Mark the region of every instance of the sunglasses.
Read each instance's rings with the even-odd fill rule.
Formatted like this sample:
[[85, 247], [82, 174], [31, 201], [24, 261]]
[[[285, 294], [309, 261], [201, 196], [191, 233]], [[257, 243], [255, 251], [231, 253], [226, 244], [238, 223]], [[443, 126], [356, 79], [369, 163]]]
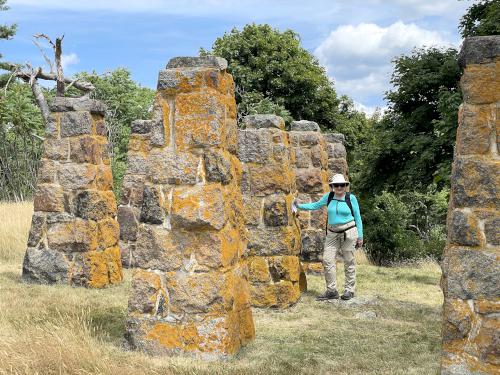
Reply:
[[329, 186], [333, 186], [334, 188], [341, 187], [345, 187], [348, 185], [346, 184], [332, 184]]

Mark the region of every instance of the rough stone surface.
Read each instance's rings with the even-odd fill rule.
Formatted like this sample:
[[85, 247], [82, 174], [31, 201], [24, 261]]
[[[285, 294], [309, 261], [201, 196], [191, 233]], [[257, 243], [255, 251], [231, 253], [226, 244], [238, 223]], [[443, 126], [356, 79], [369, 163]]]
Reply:
[[104, 125], [105, 106], [101, 102], [84, 97], [80, 98], [58, 98], [51, 103], [52, 117], [49, 123], [51, 137], [44, 140], [44, 150], [34, 198], [34, 212], [28, 242], [28, 246], [23, 265], [23, 279], [29, 282], [46, 284], [59, 283], [96, 288], [100, 288], [121, 282], [122, 278], [120, 252], [118, 248], [119, 230], [116, 214], [116, 203], [112, 188], [112, 176], [109, 161], [106, 132], [100, 130]]
[[225, 71], [227, 64], [223, 59], [212, 57], [190, 58], [173, 58], [159, 75], [158, 91], [153, 109], [152, 121], [134, 121], [129, 145], [129, 166], [124, 179], [124, 190], [118, 217], [121, 225], [120, 238], [123, 264], [137, 268], [133, 278], [126, 325], [126, 339], [129, 347], [152, 354], [167, 354], [186, 353], [205, 358], [220, 358], [236, 353], [241, 346], [252, 340], [255, 335], [251, 310], [247, 266], [241, 259], [246, 250], [246, 239], [240, 183], [242, 179], [242, 167], [236, 155], [237, 131], [233, 79]]
[[448, 234], [442, 263], [443, 273], [441, 284], [444, 292], [441, 374], [500, 374], [500, 334], [500, 303], [500, 290], [499, 286], [500, 272], [500, 248], [499, 237], [500, 217], [500, 165], [498, 143], [498, 110], [500, 98], [498, 94], [499, 80], [498, 67], [500, 63], [500, 36], [467, 38], [464, 42], [459, 60], [464, 70], [461, 80], [461, 85], [464, 103], [460, 106], [457, 142], [452, 169], [451, 190], [447, 224]]
[[238, 155], [243, 164], [243, 176], [242, 189], [245, 217], [249, 235], [248, 251], [246, 259], [249, 269], [251, 302], [254, 307], [263, 307], [286, 308], [296, 303], [307, 286], [300, 283], [302, 271], [298, 255], [300, 247], [300, 228], [291, 211], [291, 204], [295, 190], [295, 177], [290, 159], [290, 146], [288, 136], [284, 129], [284, 122], [280, 117], [269, 115], [255, 115], [245, 117], [246, 129], [238, 132]]
[[316, 122], [304, 120], [299, 120], [301, 121], [292, 121], [290, 127], [291, 131], [311, 131], [320, 132], [321, 130], [319, 126]]

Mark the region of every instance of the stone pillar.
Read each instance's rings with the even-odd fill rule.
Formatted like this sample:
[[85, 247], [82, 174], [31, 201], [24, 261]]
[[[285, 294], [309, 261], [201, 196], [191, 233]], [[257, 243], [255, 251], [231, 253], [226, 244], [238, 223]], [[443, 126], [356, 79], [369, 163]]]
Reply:
[[243, 165], [242, 191], [244, 204], [244, 214], [249, 236], [247, 260], [250, 278], [251, 301], [253, 306], [286, 308], [296, 303], [306, 286], [305, 276], [301, 269], [300, 261], [298, 256], [301, 244], [300, 231], [298, 222], [291, 211], [291, 204], [296, 191], [295, 174], [290, 164], [290, 150], [288, 137], [283, 119], [274, 115], [255, 115], [244, 118], [245, 130], [238, 131], [238, 156]]
[[[289, 134], [292, 164], [295, 168], [297, 189], [299, 202], [304, 203], [318, 201], [328, 190], [328, 159], [326, 142], [317, 123], [310, 121], [292, 121]], [[325, 225], [327, 218], [326, 210], [318, 210], [314, 211], [300, 211], [299, 215], [302, 243], [301, 257], [305, 271], [313, 273], [321, 273], [323, 269], [321, 263], [325, 237]]]
[[34, 213], [23, 265], [23, 280], [38, 283], [60, 283], [97, 288], [121, 282], [122, 278], [120, 251], [118, 247], [119, 227], [116, 218], [116, 203], [112, 188], [112, 177], [104, 118], [105, 107], [101, 102], [85, 98], [72, 98], [56, 97], [51, 106], [52, 115], [51, 122], [47, 125], [43, 156], [41, 161], [34, 199]]
[[500, 132], [499, 112], [500, 106], [500, 36], [469, 38], [465, 40], [458, 60], [464, 71], [461, 81], [463, 102], [459, 110], [459, 122], [451, 182], [451, 193], [448, 216], [448, 237], [444, 252], [442, 286], [444, 293], [443, 322], [443, 347], [441, 367], [441, 374], [500, 374], [500, 159], [499, 154]]
[[345, 178], [348, 178], [348, 170], [347, 157], [346, 150], [344, 145], [345, 139], [344, 135], [339, 133], [325, 133], [324, 138], [326, 143], [328, 159], [328, 181], [330, 181], [334, 174], [343, 174]]
[[235, 353], [243, 345], [255, 337], [248, 285], [248, 271], [240, 260], [246, 248], [246, 233], [240, 187], [241, 165], [236, 155], [237, 140], [236, 109], [233, 78], [226, 71], [227, 63], [224, 59], [213, 57], [194, 58], [175, 58], [169, 61], [167, 68], [159, 72], [158, 89], [152, 121], [134, 125], [134, 134], [146, 134], [143, 138], [134, 136], [131, 140], [137, 156], [129, 166], [129, 175], [143, 176], [144, 184], [133, 258], [136, 269], [133, 278], [126, 325], [126, 337], [130, 347], [155, 354], [189, 353], [203, 357], [220, 357]]

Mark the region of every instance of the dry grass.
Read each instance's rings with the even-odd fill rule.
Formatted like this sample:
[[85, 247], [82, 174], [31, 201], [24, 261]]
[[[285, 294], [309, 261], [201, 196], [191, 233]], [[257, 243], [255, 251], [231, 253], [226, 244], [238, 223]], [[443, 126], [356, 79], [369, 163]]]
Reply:
[[[320, 277], [308, 277], [309, 290], [297, 305], [283, 312], [263, 310], [254, 310], [257, 338], [230, 361], [208, 363], [181, 357], [173, 358], [149, 357], [143, 354], [123, 350], [122, 341], [127, 299], [130, 288], [130, 271], [126, 272], [126, 281], [120, 286], [103, 290], [90, 290], [60, 286], [25, 285], [20, 280], [21, 264], [24, 251], [31, 210], [28, 205], [0, 206], [0, 223], [7, 222], [11, 229], [1, 228], [0, 237], [0, 356], [0, 374], [252, 374], [257, 373], [272, 374], [433, 374], [437, 373], [440, 347], [440, 314], [442, 295], [438, 285], [441, 272], [434, 267], [408, 268], [382, 268], [364, 264], [358, 266], [358, 293], [363, 298], [373, 299], [374, 303], [361, 307], [348, 308], [313, 301], [315, 294], [323, 291], [324, 283]], [[373, 320], [355, 318], [356, 313], [364, 310], [374, 311], [378, 317]], [[21, 213], [14, 213], [15, 209], [24, 210], [24, 223]], [[11, 217], [18, 217], [16, 225]]]
[[14, 261], [22, 260], [23, 252], [19, 250], [26, 246], [27, 236], [30, 228], [31, 218], [33, 211], [33, 203], [31, 202], [12, 203], [0, 202], [0, 262]]

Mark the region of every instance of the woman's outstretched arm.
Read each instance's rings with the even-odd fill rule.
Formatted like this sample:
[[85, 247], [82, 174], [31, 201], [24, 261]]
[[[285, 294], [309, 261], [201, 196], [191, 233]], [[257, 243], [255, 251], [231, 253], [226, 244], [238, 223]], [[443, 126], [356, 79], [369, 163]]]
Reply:
[[328, 199], [328, 197], [329, 193], [326, 193], [321, 199], [316, 202], [302, 204], [298, 204], [298, 208], [304, 210], [316, 210], [324, 206], [326, 206]]

